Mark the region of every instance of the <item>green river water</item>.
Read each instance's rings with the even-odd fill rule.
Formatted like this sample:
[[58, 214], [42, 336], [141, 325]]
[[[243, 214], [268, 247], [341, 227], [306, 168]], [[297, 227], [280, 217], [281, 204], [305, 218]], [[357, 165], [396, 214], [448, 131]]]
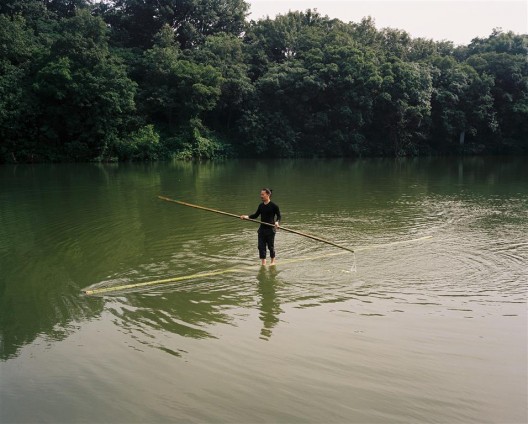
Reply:
[[[213, 163], [90, 164], [0, 166], [0, 423], [220, 422], [231, 423], [521, 423], [527, 422], [528, 160], [521, 158], [414, 159], [229, 161]], [[330, 256], [339, 249], [283, 231], [276, 234], [277, 267], [259, 267], [255, 224], [157, 200], [157, 194], [238, 214], [252, 214], [258, 205], [260, 187], [270, 187], [283, 215], [282, 225], [322, 237], [359, 251]], [[98, 296], [85, 296], [80, 291], [87, 287], [112, 286], [237, 268], [237, 271]]]

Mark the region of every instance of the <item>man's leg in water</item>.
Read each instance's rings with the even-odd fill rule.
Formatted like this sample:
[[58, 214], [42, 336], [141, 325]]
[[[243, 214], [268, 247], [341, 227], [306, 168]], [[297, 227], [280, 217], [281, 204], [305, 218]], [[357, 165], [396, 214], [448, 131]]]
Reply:
[[267, 241], [268, 246], [270, 253], [271, 261], [271, 265], [275, 265], [276, 264], [275, 257], [276, 256], [275, 251], [274, 245], [275, 233], [272, 233], [268, 236]]
[[266, 265], [266, 238], [265, 234], [261, 234], [259, 231], [258, 236], [258, 242], [259, 258], [261, 259], [261, 263], [262, 265]]

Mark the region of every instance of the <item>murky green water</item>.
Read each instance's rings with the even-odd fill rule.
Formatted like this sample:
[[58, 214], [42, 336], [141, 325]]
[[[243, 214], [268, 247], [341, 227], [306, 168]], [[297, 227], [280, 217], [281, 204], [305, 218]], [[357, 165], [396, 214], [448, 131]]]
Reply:
[[[366, 160], [230, 161], [212, 164], [171, 163], [128, 165], [51, 165], [0, 167], [0, 422], [247, 422], [405, 422], [527, 422], [528, 175], [525, 158], [412, 159], [408, 160]], [[162, 202], [155, 197], [159, 194], [239, 214], [255, 212], [262, 186], [270, 186], [283, 214], [282, 225], [321, 236], [350, 247], [369, 247], [352, 254], [328, 256], [335, 248], [284, 232], [277, 234], [278, 267], [262, 269], [258, 266], [255, 224]], [[254, 265], [247, 270], [166, 284], [146, 291], [119, 292], [112, 296], [84, 297], [79, 290], [93, 284], [116, 285]], [[382, 244], [413, 239], [433, 235], [433, 239], [374, 248]]]

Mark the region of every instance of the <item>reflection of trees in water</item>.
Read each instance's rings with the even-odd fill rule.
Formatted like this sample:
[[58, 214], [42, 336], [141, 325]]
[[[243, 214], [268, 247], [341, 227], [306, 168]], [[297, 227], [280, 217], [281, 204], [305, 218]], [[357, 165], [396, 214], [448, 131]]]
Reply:
[[[238, 294], [234, 290], [220, 289], [220, 290], [209, 285], [201, 289], [193, 289], [188, 291], [184, 289], [176, 289], [159, 293], [128, 294], [125, 303], [109, 308], [110, 312], [120, 320], [115, 324], [133, 333], [140, 333], [152, 337], [151, 331], [165, 331], [185, 337], [198, 338], [211, 338], [215, 336], [207, 330], [212, 324], [227, 324], [232, 322], [234, 318], [229, 314], [229, 310], [250, 302], [250, 297]], [[148, 338], [146, 344], [150, 344]]]
[[279, 316], [282, 311], [276, 292], [278, 283], [277, 277], [278, 272], [274, 266], [266, 267], [262, 266], [257, 275], [258, 285], [258, 290], [260, 297], [259, 309], [261, 310], [260, 317], [263, 324], [261, 331], [261, 338], [266, 340], [270, 338], [272, 334], [272, 329], [276, 326], [279, 321]]
[[[172, 354], [179, 356], [178, 349], [171, 349], [167, 346], [157, 345], [155, 332], [169, 332], [180, 336], [199, 339], [215, 337], [211, 330], [214, 324], [232, 324], [236, 318], [231, 314], [229, 310], [252, 305], [252, 296], [251, 292], [242, 293], [239, 286], [225, 286], [220, 289], [221, 282], [215, 281], [197, 288], [195, 284], [188, 288], [182, 287], [159, 292], [149, 292], [133, 294], [129, 293], [123, 303], [119, 298], [108, 310], [119, 320], [115, 323], [126, 332], [130, 333], [138, 342], [162, 349]], [[271, 338], [272, 330], [279, 321], [279, 316], [282, 311], [277, 295], [277, 289], [279, 282], [277, 278], [278, 273], [275, 267], [262, 267], [257, 275], [258, 286], [260, 318], [262, 322], [261, 338], [267, 339]]]
[[143, 195], [144, 187], [159, 185], [159, 174], [150, 165], [137, 166], [82, 164], [59, 164], [61, 165], [13, 166], [0, 169], [0, 181], [4, 182], [0, 194], [8, 200], [2, 204], [0, 235], [0, 359], [8, 359], [17, 356], [22, 347], [31, 343], [40, 336], [53, 340], [62, 340], [77, 329], [76, 323], [99, 315], [105, 306], [102, 299], [82, 297], [79, 290], [93, 283], [111, 270], [117, 273], [129, 271], [130, 256], [143, 257], [148, 240], [145, 229], [151, 227], [152, 216], [147, 213], [151, 199]]
[[43, 285], [39, 287], [32, 286], [27, 280], [23, 281], [17, 286], [3, 287], [0, 296], [0, 360], [6, 360], [18, 356], [20, 349], [34, 341], [38, 336], [45, 336], [48, 340], [59, 341], [65, 339], [68, 335], [77, 330], [76, 322], [80, 322], [100, 314], [103, 308], [103, 302], [100, 298], [87, 301], [80, 296], [77, 287], [47, 284], [47, 279], [42, 279]]

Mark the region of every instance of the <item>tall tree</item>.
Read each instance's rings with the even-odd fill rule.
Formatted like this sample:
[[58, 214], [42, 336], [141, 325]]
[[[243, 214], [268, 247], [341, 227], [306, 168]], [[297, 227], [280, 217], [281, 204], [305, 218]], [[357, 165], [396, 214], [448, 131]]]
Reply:
[[6, 15], [0, 15], [0, 159], [12, 161], [32, 159], [28, 153], [32, 148], [29, 140], [34, 139], [34, 123], [32, 119], [35, 107], [31, 92], [33, 60], [39, 56], [39, 52], [43, 47], [23, 17], [16, 14], [12, 19]]
[[60, 35], [53, 44], [49, 55], [44, 59], [41, 67], [35, 77], [33, 88], [39, 107], [37, 118], [38, 139], [44, 140], [53, 154], [64, 155], [77, 160], [86, 160], [102, 155], [110, 142], [124, 130], [127, 117], [135, 108], [134, 99], [135, 85], [127, 76], [124, 68], [109, 51], [107, 43], [107, 30], [103, 21], [99, 18], [91, 16], [87, 11], [79, 11], [73, 18], [61, 20]]
[[[373, 94], [378, 90], [381, 82], [373, 52], [356, 43], [348, 27], [309, 11], [305, 13], [294, 12], [274, 21], [268, 20], [255, 24], [258, 28], [252, 29], [248, 49], [249, 53], [253, 59], [253, 68], [257, 97], [249, 108], [241, 125], [249, 141], [249, 149], [253, 145], [259, 152], [281, 156], [296, 155], [350, 155], [363, 153], [365, 149], [363, 132], [372, 117]], [[268, 39], [267, 32], [273, 34]]]
[[432, 81], [430, 70], [424, 65], [416, 63], [408, 63], [393, 58], [392, 62], [385, 63], [380, 67], [383, 80], [379, 95], [375, 98], [373, 123], [369, 133], [371, 143], [376, 146], [375, 154], [402, 156], [401, 155], [417, 154], [421, 148], [420, 143], [426, 139], [428, 131], [427, 124], [431, 111]]
[[431, 140], [435, 150], [447, 153], [470, 151], [476, 153], [485, 149], [485, 140], [489, 139], [488, 134], [495, 134], [497, 125], [493, 111], [493, 98], [491, 92], [493, 85], [493, 79], [486, 74], [480, 75], [469, 65], [457, 63], [452, 57], [437, 57], [434, 61], [433, 79], [432, 114], [432, 129]]
[[528, 52], [528, 35], [517, 35], [496, 30], [486, 39], [475, 39], [468, 47], [468, 56], [466, 62], [470, 65], [484, 78], [488, 75], [492, 77], [493, 83], [491, 90], [497, 122], [497, 130], [488, 141], [488, 150], [492, 152], [509, 152], [513, 151], [528, 152], [528, 87], [528, 63], [526, 59]]
[[183, 49], [192, 47], [203, 42], [207, 36], [220, 33], [228, 33], [237, 36], [241, 34], [245, 26], [245, 20], [249, 7], [245, 1], [241, 0], [113, 0], [100, 2], [96, 9], [111, 26], [115, 35], [115, 39], [123, 46], [132, 47], [150, 48], [153, 44], [153, 38], [165, 24], [173, 30], [178, 41]]
[[220, 94], [221, 74], [211, 66], [196, 63], [182, 53], [178, 45], [174, 40], [172, 30], [167, 24], [157, 35], [155, 45], [144, 53], [144, 74], [140, 84], [141, 91], [140, 95], [142, 111], [159, 123], [166, 124], [169, 128], [174, 129], [189, 122], [190, 119], [199, 118], [203, 112], [214, 108]]
[[[220, 72], [210, 65], [194, 62], [190, 56], [184, 56], [173, 36], [173, 30], [166, 24], [156, 36], [154, 47], [144, 52], [142, 75], [139, 81], [140, 86], [139, 99], [141, 111], [146, 117], [147, 121], [155, 123], [171, 140], [173, 150], [185, 146], [198, 152], [200, 156], [210, 156], [209, 144], [205, 133], [209, 133], [202, 123], [204, 112], [214, 109], [221, 94], [222, 77]], [[178, 142], [174, 144], [174, 135]]]
[[214, 128], [230, 137], [234, 136], [235, 132], [234, 128], [246, 104], [254, 93], [254, 88], [248, 75], [248, 66], [245, 64], [242, 39], [226, 33], [221, 33], [216, 35], [208, 36], [202, 48], [193, 50], [193, 61], [211, 66], [221, 74], [221, 94], [215, 107], [207, 113], [206, 119]]

